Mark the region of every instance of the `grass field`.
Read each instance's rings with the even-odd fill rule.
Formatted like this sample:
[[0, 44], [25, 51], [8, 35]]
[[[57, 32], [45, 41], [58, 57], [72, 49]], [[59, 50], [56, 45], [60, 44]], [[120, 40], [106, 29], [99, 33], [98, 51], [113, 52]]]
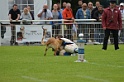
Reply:
[[0, 82], [124, 82], [124, 45], [120, 45], [120, 50], [116, 51], [114, 50], [113, 45], [109, 45], [107, 51], [102, 51], [101, 49], [102, 45], [86, 45], [85, 48], [85, 59], [88, 61], [84, 63], [77, 63], [73, 61], [77, 60], [77, 56], [53, 56], [53, 52], [50, 50], [48, 51], [47, 56], [43, 56], [45, 46], [4, 46], [0, 47]]

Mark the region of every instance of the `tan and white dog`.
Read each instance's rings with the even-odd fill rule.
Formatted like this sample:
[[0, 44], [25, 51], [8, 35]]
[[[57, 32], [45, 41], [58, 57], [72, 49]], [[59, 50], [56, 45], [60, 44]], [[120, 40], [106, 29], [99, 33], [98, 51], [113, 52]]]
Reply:
[[43, 37], [41, 43], [42, 45], [46, 45], [46, 47], [45, 51], [44, 56], [46, 56], [46, 53], [49, 48], [55, 49], [54, 50], [54, 56], [56, 56], [57, 51], [59, 51], [62, 44], [63, 40], [62, 40], [58, 37], [57, 39], [53, 37], [47, 40], [49, 41], [45, 42], [43, 41], [46, 35], [47, 29], [46, 29], [42, 27], [43, 31]]

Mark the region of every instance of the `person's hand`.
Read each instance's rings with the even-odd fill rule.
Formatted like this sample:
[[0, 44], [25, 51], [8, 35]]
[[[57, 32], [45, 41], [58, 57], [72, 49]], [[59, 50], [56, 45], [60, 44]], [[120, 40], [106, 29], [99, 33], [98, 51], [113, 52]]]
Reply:
[[103, 27], [103, 30], [106, 30], [106, 27]]
[[10, 19], [10, 22], [12, 22], [12, 19]]
[[99, 19], [102, 19], [102, 16], [100, 16]]
[[18, 19], [15, 20], [18, 21]]
[[49, 20], [46, 18], [44, 18], [44, 20]]

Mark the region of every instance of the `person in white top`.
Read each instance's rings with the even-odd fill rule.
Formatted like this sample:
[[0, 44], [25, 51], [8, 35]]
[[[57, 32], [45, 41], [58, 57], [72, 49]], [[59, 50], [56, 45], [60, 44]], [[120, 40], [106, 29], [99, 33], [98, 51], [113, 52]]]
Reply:
[[[121, 13], [122, 19], [123, 22], [124, 16], [124, 3], [120, 3], [120, 5], [119, 9]], [[118, 32], [119, 37], [123, 37], [121, 38], [119, 38], [119, 42], [124, 42], [124, 38], [123, 40], [124, 36], [123, 32], [124, 34], [124, 29], [123, 29], [120, 31], [119, 29], [119, 34]], [[122, 25], [122, 29], [123, 27], [124, 28], [124, 25]]]
[[[47, 5], [44, 5], [42, 10], [40, 10], [37, 16], [42, 20], [50, 20], [54, 17], [53, 16], [50, 10], [49, 10]], [[50, 22], [48, 22], [42, 21], [44, 22], [40, 22], [40, 24], [50, 24]]]
[[124, 3], [120, 3], [120, 7], [119, 8], [123, 19], [124, 17]]

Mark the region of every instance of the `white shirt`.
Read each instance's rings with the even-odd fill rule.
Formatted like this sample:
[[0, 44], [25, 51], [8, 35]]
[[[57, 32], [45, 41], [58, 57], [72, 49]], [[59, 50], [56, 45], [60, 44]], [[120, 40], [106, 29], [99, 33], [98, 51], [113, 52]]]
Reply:
[[119, 7], [121, 14], [122, 18], [124, 18], [124, 9], [121, 10]]
[[[43, 12], [41, 17], [39, 18], [42, 20], [48, 19], [49, 18], [53, 18], [53, 16], [50, 10], [48, 9], [47, 8], [46, 17], [45, 16], [45, 12]], [[40, 24], [50, 24], [50, 22], [40, 22]], [[39, 14], [44, 10], [40, 10], [38, 14]]]

